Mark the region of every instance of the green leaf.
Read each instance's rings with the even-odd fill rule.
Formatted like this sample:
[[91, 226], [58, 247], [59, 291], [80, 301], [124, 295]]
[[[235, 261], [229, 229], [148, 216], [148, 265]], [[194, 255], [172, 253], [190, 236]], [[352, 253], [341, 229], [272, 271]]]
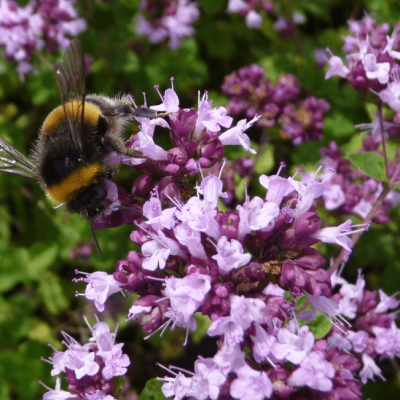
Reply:
[[162, 387], [163, 383], [155, 379], [151, 379], [146, 383], [145, 387], [140, 395], [139, 400], [162, 400], [166, 399], [161, 390], [161, 385]]
[[27, 275], [26, 266], [29, 260], [29, 256], [28, 251], [24, 248], [20, 248], [16, 249], [12, 247], [6, 249], [2, 248], [2, 260], [0, 264], [0, 293], [6, 291], [10, 289], [18, 283], [23, 282], [28, 283]]
[[43, 273], [53, 265], [57, 257], [58, 251], [58, 247], [54, 242], [50, 247], [48, 243], [37, 243], [31, 247], [29, 261], [27, 265], [27, 269], [29, 274], [34, 281], [40, 279], [40, 275]]
[[40, 358], [43, 354], [44, 357], [48, 353], [47, 346], [33, 342], [26, 344], [25, 342], [20, 348], [18, 352], [19, 353], [7, 350], [0, 354], [0, 367], [3, 371], [3, 377], [11, 382], [16, 394], [15, 398], [22, 400], [32, 400], [40, 398], [39, 393], [42, 389], [38, 384], [38, 380], [44, 376], [44, 372], [50, 369]]
[[329, 134], [338, 139], [345, 137], [348, 137], [354, 134], [355, 131], [354, 124], [351, 120], [347, 119], [344, 115], [338, 112], [333, 112], [324, 118], [324, 131]]
[[42, 300], [49, 312], [53, 314], [57, 314], [64, 310], [68, 307], [69, 303], [67, 298], [66, 298], [61, 285], [59, 277], [48, 271], [42, 278], [38, 291], [40, 295]]
[[197, 323], [197, 327], [195, 331], [191, 331], [191, 337], [192, 341], [196, 344], [199, 344], [204, 337], [206, 336], [208, 327], [210, 326], [211, 322], [210, 318], [209, 317], [204, 315], [199, 312], [198, 311], [195, 315], [196, 321]]
[[321, 339], [325, 337], [331, 329], [332, 327], [332, 322], [330, 321], [325, 317], [319, 313], [317, 313], [317, 315], [314, 319], [314, 320], [307, 324], [310, 330], [313, 334], [316, 339]]
[[364, 153], [355, 153], [348, 155], [347, 159], [351, 162], [367, 175], [370, 177], [379, 181], [386, 182], [385, 164], [383, 156], [379, 154], [370, 152], [366, 152]]
[[254, 172], [257, 174], [265, 174], [269, 172], [270, 172], [274, 165], [274, 147], [271, 145], [267, 145], [264, 150], [263, 153], [258, 156], [257, 157], [256, 162], [254, 168]]

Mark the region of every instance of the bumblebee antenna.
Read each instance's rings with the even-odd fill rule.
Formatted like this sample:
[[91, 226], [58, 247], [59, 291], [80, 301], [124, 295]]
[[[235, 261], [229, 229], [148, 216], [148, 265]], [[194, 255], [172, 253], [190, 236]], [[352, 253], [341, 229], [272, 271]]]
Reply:
[[102, 259], [102, 252], [96, 236], [95, 234], [94, 227], [94, 222], [96, 221], [92, 221], [90, 225], [91, 232], [96, 246], [97, 250], [99, 254], [100, 259]]

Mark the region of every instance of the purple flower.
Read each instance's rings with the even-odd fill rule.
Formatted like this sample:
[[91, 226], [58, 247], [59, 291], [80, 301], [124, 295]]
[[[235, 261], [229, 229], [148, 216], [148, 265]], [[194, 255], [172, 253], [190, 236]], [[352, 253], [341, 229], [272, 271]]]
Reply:
[[230, 391], [231, 397], [242, 400], [260, 400], [271, 397], [273, 390], [272, 383], [265, 372], [257, 371], [247, 365], [237, 370], [237, 377], [231, 384]]
[[205, 128], [211, 132], [218, 132], [221, 130], [221, 126], [228, 128], [232, 125], [233, 118], [227, 115], [227, 111], [226, 108], [219, 106], [213, 109], [211, 107], [211, 101], [208, 101], [208, 95], [206, 92], [198, 103], [198, 116], [195, 127], [194, 134], [193, 132], [194, 137], [199, 137]]
[[374, 381], [374, 376], [376, 375], [380, 377], [383, 381], [385, 381], [384, 377], [383, 377], [380, 369], [372, 358], [366, 354], [362, 354], [363, 367], [359, 374], [362, 382], [364, 384], [370, 379]]
[[121, 348], [123, 347], [123, 343], [112, 346], [112, 348], [107, 354], [103, 353], [102, 356], [105, 365], [102, 371], [102, 375], [105, 380], [109, 380], [115, 377], [119, 376], [123, 376], [127, 372], [127, 368], [130, 364], [129, 357], [125, 354], [123, 354]]
[[175, 255], [184, 256], [184, 252], [176, 241], [172, 239], [167, 237], [160, 229], [157, 233], [150, 233], [151, 240], [148, 241], [142, 245], [142, 254], [146, 257], [143, 261], [142, 265], [144, 269], [151, 271], [155, 271], [157, 268], [161, 269], [165, 268], [167, 259], [171, 255]]
[[327, 47], [326, 51], [330, 53], [331, 57], [328, 59], [328, 63], [330, 68], [327, 72], [324, 79], [328, 79], [335, 75], [337, 75], [343, 78], [347, 77], [345, 76], [350, 72], [349, 68], [345, 66], [341, 58], [337, 56], [334, 56], [331, 51]]
[[249, 262], [251, 258], [251, 254], [243, 254], [243, 247], [239, 241], [233, 239], [229, 242], [226, 236], [222, 236], [218, 241], [216, 248], [218, 254], [211, 257], [216, 260], [220, 271], [222, 275], [225, 275], [234, 269], [240, 268], [241, 266], [245, 265]]
[[146, 12], [146, 16], [140, 15], [136, 28], [137, 34], [147, 36], [151, 43], [158, 43], [162, 41], [166, 38], [169, 38], [169, 48], [176, 49], [180, 47], [182, 39], [194, 35], [194, 30], [192, 24], [198, 19], [199, 11], [197, 7], [197, 3], [191, 2], [187, 0], [179, 0], [176, 2], [168, 1], [157, 4], [147, 0], [142, 0], [140, 4], [140, 9]]
[[248, 136], [244, 132], [252, 126], [254, 122], [255, 122], [262, 116], [257, 116], [248, 122], [244, 119], [238, 122], [236, 126], [226, 131], [219, 136], [219, 139], [223, 145], [241, 145], [246, 151], [250, 151], [252, 154], [256, 154], [255, 150], [250, 148], [250, 140]]
[[333, 386], [332, 379], [335, 375], [335, 371], [331, 363], [325, 360], [323, 353], [312, 351], [300, 365], [300, 367], [294, 371], [288, 380], [289, 385], [296, 387], [308, 386], [309, 387], [324, 392], [328, 392], [332, 390]]
[[165, 397], [170, 397], [174, 396], [174, 400], [180, 400], [185, 397], [190, 396], [191, 392], [192, 379], [185, 376], [180, 372], [173, 378], [167, 377], [163, 378], [164, 383], [162, 387], [162, 391]]
[[272, 348], [276, 340], [274, 336], [268, 334], [261, 325], [257, 324], [255, 326], [255, 335], [250, 336], [253, 343], [253, 352], [254, 358], [258, 363], [262, 363], [266, 360], [269, 360], [269, 356]]
[[196, 399], [203, 400], [210, 398], [212, 400], [217, 400], [220, 393], [220, 388], [226, 380], [226, 376], [219, 370], [213, 359], [209, 358], [205, 359], [201, 357], [195, 362], [195, 375], [193, 376], [192, 385], [193, 394]]
[[[271, 349], [273, 355], [277, 360], [284, 361], [288, 361], [296, 365], [302, 363], [303, 361], [312, 350], [314, 343], [314, 335], [309, 330], [308, 326], [296, 327], [295, 321], [292, 321], [292, 323], [288, 325], [288, 329], [286, 328], [280, 329], [277, 336], [277, 340], [273, 345]], [[297, 334], [293, 332], [298, 331]]]
[[104, 305], [109, 296], [120, 291], [121, 289], [119, 283], [114, 279], [113, 275], [110, 275], [103, 271], [98, 271], [91, 274], [86, 274], [86, 277], [78, 279], [77, 281], [84, 281], [88, 283], [85, 292], [84, 296], [89, 300], [93, 300], [96, 307], [100, 312], [104, 311]]
[[76, 36], [86, 29], [86, 21], [78, 17], [77, 13], [73, 6], [74, 0], [47, 0], [31, 1], [25, 8], [19, 7], [13, 0], [2, 0], [0, 4], [0, 48], [4, 48], [7, 61], [14, 61], [18, 63], [17, 70], [22, 81], [25, 75], [33, 71], [33, 67], [30, 62], [31, 56], [34, 51], [39, 51], [46, 47], [47, 51], [52, 52], [66, 49], [70, 41], [64, 36], [69, 35]]
[[246, 235], [252, 231], [264, 230], [268, 231], [273, 228], [273, 219], [279, 215], [279, 208], [277, 204], [273, 202], [264, 202], [261, 198], [256, 196], [250, 202], [248, 196], [243, 206], [237, 206], [240, 218], [238, 236], [241, 241]]
[[75, 396], [71, 393], [63, 390], [61, 390], [61, 379], [57, 377], [56, 381], [56, 385], [54, 390], [49, 388], [46, 386], [44, 387], [50, 390], [43, 395], [43, 400], [67, 400], [74, 397], [72, 396]]

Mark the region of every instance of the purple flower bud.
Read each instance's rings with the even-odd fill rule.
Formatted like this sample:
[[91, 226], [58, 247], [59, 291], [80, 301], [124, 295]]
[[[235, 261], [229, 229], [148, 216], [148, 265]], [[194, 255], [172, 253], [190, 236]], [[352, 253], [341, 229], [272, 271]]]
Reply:
[[229, 297], [221, 297], [213, 291], [213, 293], [209, 293], [205, 301], [201, 307], [200, 311], [201, 311], [203, 315], [208, 315], [212, 321], [216, 320], [224, 316], [229, 315], [230, 309], [230, 304]]
[[212, 164], [220, 160], [224, 153], [224, 149], [222, 144], [220, 140], [218, 138], [214, 138], [207, 141], [209, 142], [205, 144], [199, 148], [199, 152], [200, 156], [209, 159]]
[[174, 175], [180, 172], [181, 168], [179, 165], [175, 164], [168, 164], [162, 168], [162, 172], [166, 173], [170, 175]]
[[166, 322], [165, 314], [170, 307], [169, 301], [163, 301], [155, 302], [160, 299], [158, 296], [142, 296], [142, 297], [134, 301], [133, 306], [140, 306], [146, 307], [150, 306], [153, 307], [150, 312], [141, 314], [137, 316], [137, 318], [143, 330], [147, 333], [151, 333], [157, 330], [162, 324]]
[[368, 312], [372, 310], [377, 306], [378, 302], [378, 294], [376, 290], [372, 291], [366, 290], [364, 290], [362, 302], [358, 302], [357, 313], [362, 314], [368, 313]]
[[169, 200], [169, 198], [175, 199], [173, 198], [175, 198], [179, 200], [181, 199], [181, 191], [179, 187], [174, 178], [170, 177], [165, 177], [160, 180], [157, 184], [158, 190], [159, 188], [159, 193], [160, 199], [165, 200]]
[[216, 284], [214, 290], [216, 295], [221, 298], [227, 298], [229, 295], [230, 291], [227, 285], [225, 284]]
[[292, 228], [286, 230], [279, 236], [278, 241], [278, 245], [283, 248], [288, 248], [286, 249], [295, 248], [297, 245], [297, 239], [295, 234], [295, 230]]
[[298, 79], [292, 74], [281, 74], [277, 84], [275, 85], [273, 99], [274, 102], [279, 105], [283, 105], [289, 102], [296, 100], [300, 92], [300, 87]]
[[218, 212], [216, 219], [220, 227], [221, 235], [226, 236], [229, 240], [233, 239], [238, 240], [238, 228], [240, 220], [239, 216], [237, 212], [232, 210], [228, 210], [225, 212]]
[[274, 368], [272, 368], [270, 374], [269, 372], [269, 377], [273, 385], [274, 389], [274, 393], [280, 398], [284, 398], [289, 397], [292, 393], [296, 392], [297, 389], [293, 387], [288, 385], [287, 380], [291, 373], [291, 372], [279, 364], [276, 364]]
[[277, 275], [280, 271], [279, 266], [267, 266], [262, 264], [258, 262], [252, 262], [239, 270], [232, 273], [232, 279], [236, 286], [236, 290], [239, 292], [251, 292], [255, 290], [259, 291], [259, 287], [261, 283], [266, 282], [268, 276], [266, 270], [268, 273]]
[[310, 269], [314, 270], [321, 267], [326, 263], [325, 259], [321, 255], [317, 249], [311, 248], [307, 248], [303, 250], [301, 254], [296, 257], [294, 261], [295, 261], [296, 265], [297, 265], [303, 268]]
[[276, 296], [266, 296], [265, 302], [266, 306], [265, 311], [265, 317], [267, 328], [267, 332], [272, 335], [276, 336], [278, 332], [285, 324], [285, 320], [291, 316], [295, 306], [294, 302], [289, 304], [284, 297]]
[[172, 128], [170, 135], [171, 135], [171, 138], [177, 147], [181, 147], [184, 141], [184, 139], [189, 140], [190, 134], [194, 129], [195, 124], [197, 120], [197, 111], [193, 109], [186, 111], [182, 109], [179, 109], [177, 119], [170, 119], [171, 128]]
[[175, 148], [170, 149], [167, 154], [168, 158], [171, 163], [181, 165], [186, 163], [188, 159], [188, 155], [184, 148], [179, 147], [175, 147]]
[[146, 276], [156, 276], [156, 274], [146, 271], [146, 275], [142, 269], [142, 264], [143, 256], [131, 250], [128, 257], [130, 258], [118, 261], [115, 266], [115, 271], [113, 275], [114, 279], [120, 283], [122, 288], [127, 290], [132, 293], [134, 292], [138, 294], [150, 294], [155, 293], [160, 289], [161, 285], [160, 283], [147, 279]]
[[322, 222], [317, 213], [313, 212], [307, 212], [296, 219], [293, 225], [295, 232], [295, 237], [300, 238], [306, 236], [310, 236], [316, 233], [320, 229]]
[[135, 179], [131, 192], [132, 194], [133, 195], [141, 197], [147, 197], [154, 186], [153, 183], [152, 177], [148, 175], [142, 175]]
[[349, 64], [350, 71], [347, 77], [349, 82], [355, 89], [359, 91], [364, 92], [370, 89], [370, 82], [366, 76], [365, 70], [361, 60], [353, 61]]
[[311, 271], [307, 269], [307, 284], [304, 289], [309, 293], [316, 296], [321, 296], [330, 297], [332, 294], [332, 286], [330, 276], [327, 271], [319, 268], [319, 269]]
[[198, 165], [203, 168], [208, 168], [212, 166], [213, 164], [210, 160], [204, 157], [202, 157], [198, 159]]
[[192, 171], [197, 170], [198, 166], [197, 162], [192, 158], [188, 160], [188, 161], [185, 165], [185, 169], [189, 171]]

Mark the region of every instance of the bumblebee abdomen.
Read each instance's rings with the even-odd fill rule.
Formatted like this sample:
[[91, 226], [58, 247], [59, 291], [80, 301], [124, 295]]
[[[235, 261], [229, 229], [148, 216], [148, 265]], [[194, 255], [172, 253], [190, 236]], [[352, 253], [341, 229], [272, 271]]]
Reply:
[[100, 163], [94, 163], [87, 166], [83, 166], [76, 171], [72, 172], [58, 183], [51, 185], [46, 188], [46, 193], [48, 197], [57, 202], [62, 203], [66, 203], [72, 200], [76, 193], [80, 190], [96, 182], [97, 178], [105, 173]]
[[[43, 135], [50, 134], [61, 124], [66, 122], [66, 117], [63, 106], [59, 106], [50, 113], [46, 118], [40, 130], [39, 135]], [[84, 121], [90, 125], [97, 125], [102, 114], [101, 110], [97, 105], [87, 102], [86, 102], [84, 106]], [[76, 121], [80, 121], [82, 114], [82, 103], [77, 101], [73, 101], [65, 104], [65, 110], [68, 115], [78, 119]]]

